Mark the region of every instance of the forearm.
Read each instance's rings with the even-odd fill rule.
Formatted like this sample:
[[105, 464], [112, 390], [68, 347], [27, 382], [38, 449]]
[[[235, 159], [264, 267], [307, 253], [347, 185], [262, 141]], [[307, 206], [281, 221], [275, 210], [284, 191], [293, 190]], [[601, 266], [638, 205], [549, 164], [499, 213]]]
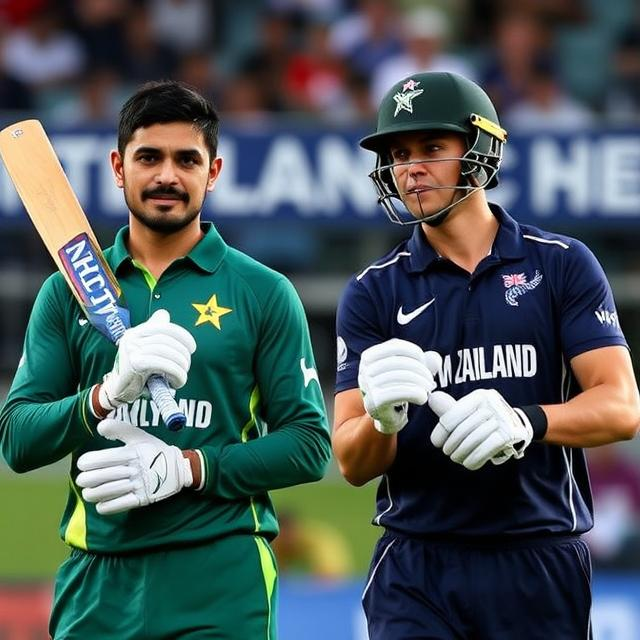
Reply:
[[[330, 444], [327, 431], [322, 427], [311, 427], [304, 425], [289, 425], [258, 439], [226, 446], [221, 448], [203, 446], [200, 450], [205, 461], [203, 495], [213, 495], [227, 499], [263, 494], [268, 491], [304, 483], [316, 481], [322, 478], [330, 458]], [[194, 473], [194, 487], [196, 482]]]
[[0, 413], [0, 448], [7, 463], [13, 470], [20, 473], [32, 470], [55, 462], [63, 458], [91, 438], [97, 421], [89, 412], [87, 401], [88, 390], [83, 390], [74, 395], [56, 401], [37, 403], [15, 398], [9, 400]]
[[614, 386], [604, 384], [593, 387], [579, 394], [564, 404], [546, 405], [542, 407], [548, 417], [548, 429], [543, 441], [553, 444], [575, 447], [592, 447], [623, 440], [628, 440], [634, 437], [640, 425], [640, 408], [636, 391], [632, 388], [625, 392]]
[[361, 486], [384, 473], [391, 465], [395, 459], [397, 447], [397, 434], [386, 435], [379, 432], [374, 428], [373, 419], [366, 413], [361, 416], [350, 418], [334, 428], [332, 439], [333, 450], [341, 473], [348, 482], [356, 486]]

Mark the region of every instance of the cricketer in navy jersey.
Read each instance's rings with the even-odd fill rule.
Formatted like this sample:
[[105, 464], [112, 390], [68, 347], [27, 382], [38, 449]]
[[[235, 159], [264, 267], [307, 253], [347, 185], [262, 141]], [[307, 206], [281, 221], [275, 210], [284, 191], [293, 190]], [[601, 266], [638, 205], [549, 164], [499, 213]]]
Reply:
[[[571, 358], [589, 350], [608, 345], [626, 345], [615, 310], [612, 293], [600, 265], [586, 246], [579, 241], [518, 224], [497, 205], [491, 208], [501, 224], [491, 254], [483, 260], [472, 276], [443, 259], [429, 246], [419, 225], [408, 240], [352, 278], [344, 292], [338, 311], [338, 340], [340, 347], [336, 391], [356, 388], [360, 355], [367, 348], [391, 338], [400, 338], [441, 354], [444, 362], [434, 376], [438, 386], [458, 399], [478, 388], [496, 388], [511, 406], [563, 403], [580, 391], [569, 365]], [[393, 467], [384, 476], [378, 492], [376, 523], [409, 534], [454, 532], [458, 535], [534, 534], [584, 532], [592, 527], [592, 508], [584, 454], [581, 449], [533, 443], [519, 464], [492, 465], [476, 475], [453, 463], [428, 443], [427, 436], [438, 420], [427, 405], [410, 405], [408, 427], [398, 433], [398, 451]], [[452, 509], [450, 505], [463, 503], [465, 509]], [[423, 490], [417, 493], [410, 489], [419, 483]]]
[[420, 73], [396, 83], [380, 104], [377, 132], [360, 142], [379, 157], [372, 177], [388, 216], [395, 222], [414, 225], [412, 236], [352, 278], [346, 286], [337, 311], [337, 374], [333, 444], [340, 471], [356, 487], [380, 476], [374, 523], [385, 529], [373, 557], [363, 599], [370, 639], [433, 638], [590, 638], [590, 554], [580, 535], [592, 527], [594, 514], [583, 448], [631, 438], [640, 424], [640, 405], [630, 355], [604, 271], [590, 250], [578, 240], [517, 223], [506, 211], [486, 201], [485, 189], [495, 186], [506, 135], [489, 99], [479, 86], [451, 73]]

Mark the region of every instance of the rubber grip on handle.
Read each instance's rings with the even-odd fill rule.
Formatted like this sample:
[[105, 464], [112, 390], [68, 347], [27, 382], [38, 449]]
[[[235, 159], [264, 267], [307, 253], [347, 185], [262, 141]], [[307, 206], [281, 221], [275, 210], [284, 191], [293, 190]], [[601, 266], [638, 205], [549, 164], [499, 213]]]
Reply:
[[186, 423], [186, 418], [185, 414], [181, 412], [170, 390], [167, 382], [164, 377], [158, 375], [154, 375], [148, 378], [147, 385], [150, 393], [167, 427], [172, 431], [177, 431], [183, 428]]

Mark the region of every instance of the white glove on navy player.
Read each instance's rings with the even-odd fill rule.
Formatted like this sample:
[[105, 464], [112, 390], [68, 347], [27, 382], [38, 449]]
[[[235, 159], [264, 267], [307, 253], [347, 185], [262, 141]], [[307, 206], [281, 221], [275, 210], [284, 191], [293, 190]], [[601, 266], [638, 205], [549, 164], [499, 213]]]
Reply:
[[429, 399], [429, 406], [440, 418], [431, 435], [431, 442], [455, 462], [461, 464], [470, 470], [477, 470], [490, 460], [495, 464], [502, 464], [512, 457], [522, 458], [526, 447], [531, 443], [533, 436], [533, 429], [527, 415], [521, 410], [510, 406], [497, 390], [477, 389], [457, 401], [444, 392], [434, 392]]
[[375, 428], [383, 434], [391, 435], [401, 430], [408, 422], [408, 403], [424, 405], [435, 386], [434, 375], [439, 369], [442, 361], [440, 355], [433, 351], [425, 352], [417, 345], [411, 342], [394, 338], [369, 348], [362, 352], [359, 369], [358, 382], [362, 394], [366, 412], [373, 418]]
[[127, 330], [119, 341], [118, 350], [112, 371], [106, 375], [98, 393], [98, 399], [101, 406], [108, 411], [115, 409], [119, 405], [132, 402], [142, 395], [147, 379], [154, 374], [163, 375], [174, 390], [185, 385], [191, 362], [191, 355], [196, 349], [195, 340], [187, 330], [170, 321], [169, 313], [165, 310], [157, 310], [147, 321]]
[[88, 452], [78, 458], [77, 467], [81, 472], [76, 479], [77, 486], [83, 487], [82, 496], [88, 502], [96, 503], [98, 514], [107, 515], [151, 504], [171, 496], [194, 483], [190, 463], [178, 447], [169, 445], [158, 438], [128, 423], [112, 419], [105, 419], [98, 424], [98, 432], [107, 439], [124, 441], [124, 446]]

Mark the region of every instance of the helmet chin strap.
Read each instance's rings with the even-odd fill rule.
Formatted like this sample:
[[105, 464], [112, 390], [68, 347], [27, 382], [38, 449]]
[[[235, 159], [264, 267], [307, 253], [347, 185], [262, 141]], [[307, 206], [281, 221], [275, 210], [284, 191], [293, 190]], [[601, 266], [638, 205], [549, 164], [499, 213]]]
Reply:
[[[467, 186], [460, 185], [452, 188], [456, 190], [452, 197], [451, 201], [448, 205], [437, 212], [427, 217], [417, 218], [417, 222], [424, 223], [432, 227], [436, 227], [442, 224], [454, 207], [469, 197], [475, 192], [481, 188], [482, 186], [470, 184]], [[455, 199], [460, 189], [465, 189], [466, 191], [465, 195], [458, 199]], [[474, 180], [471, 178], [466, 179], [470, 183]]]
[[431, 227], [437, 227], [445, 221], [453, 207], [451, 205], [443, 210], [420, 221], [425, 224]]
[[451, 211], [457, 204], [470, 195], [470, 192], [458, 200], [453, 201], [457, 193], [453, 194], [450, 204], [436, 213], [431, 215], [427, 217], [422, 218], [420, 221], [432, 227], [436, 227], [443, 223], [448, 216]]

